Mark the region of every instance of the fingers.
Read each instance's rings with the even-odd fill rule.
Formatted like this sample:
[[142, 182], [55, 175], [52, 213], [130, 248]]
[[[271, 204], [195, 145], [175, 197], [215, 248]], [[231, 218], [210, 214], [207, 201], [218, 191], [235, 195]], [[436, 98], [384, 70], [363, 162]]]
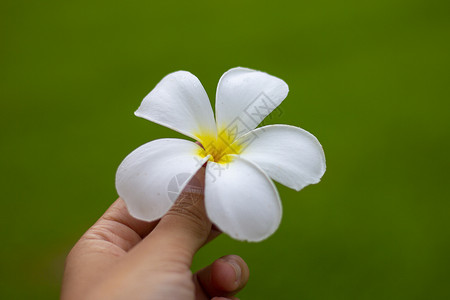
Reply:
[[142, 238], [149, 234], [153, 229], [156, 226], [157, 222], [148, 222], [136, 219], [130, 215], [126, 206], [125, 202], [119, 197], [110, 207], [101, 218], [100, 220], [105, 220], [103, 219], [110, 220], [120, 223], [128, 227], [134, 231]]
[[97, 222], [87, 231], [83, 237], [91, 239], [96, 239], [105, 240], [112, 243], [125, 251], [128, 251], [138, 243], [156, 226], [157, 222], [147, 222], [136, 219], [130, 215], [123, 200], [120, 198], [114, 202]]
[[[197, 299], [209, 299], [212, 297], [232, 297], [246, 285], [249, 277], [249, 270], [247, 265], [243, 259], [235, 255], [229, 255], [218, 259], [212, 264], [194, 274], [194, 282], [196, 282], [196, 289]], [[222, 298], [213, 298], [217, 300]]]
[[166, 257], [169, 262], [175, 258], [189, 269], [193, 256], [198, 249], [209, 240], [217, 236], [218, 232], [211, 233], [211, 223], [206, 214], [203, 197], [205, 169], [201, 168], [192, 180], [188, 184], [170, 210], [162, 218], [152, 232], [140, 243], [133, 250], [135, 256], [141, 256], [144, 260], [151, 252], [164, 260]]
[[82, 299], [83, 297], [77, 297], [78, 294], [83, 294], [87, 288], [94, 282], [98, 281], [101, 276], [107, 274], [107, 270], [117, 262], [120, 257], [141, 241], [143, 236], [147, 234], [156, 226], [157, 222], [145, 222], [134, 219], [127, 211], [124, 201], [119, 198], [110, 207], [104, 214], [82, 237], [73, 248], [67, 258], [62, 292], [62, 298], [66, 299]]

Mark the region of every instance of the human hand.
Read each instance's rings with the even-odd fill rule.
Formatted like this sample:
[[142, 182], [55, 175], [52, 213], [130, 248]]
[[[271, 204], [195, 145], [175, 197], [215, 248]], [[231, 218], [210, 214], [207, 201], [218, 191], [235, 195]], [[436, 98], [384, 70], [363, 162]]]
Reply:
[[[212, 299], [237, 299], [232, 296], [244, 287], [248, 279], [249, 273], [246, 263], [239, 256], [231, 255], [220, 258], [193, 275], [190, 270], [193, 256], [201, 247], [219, 234], [217, 230], [212, 229], [212, 225], [206, 216], [202, 194], [189, 192], [186, 188], [171, 209], [160, 221], [146, 222], [135, 219], [128, 213], [124, 201], [119, 198], [91, 228], [80, 238], [67, 257], [61, 296], [61, 300], [100, 299], [116, 300], [127, 299], [195, 299], [199, 300]], [[195, 176], [204, 177], [204, 168]]]

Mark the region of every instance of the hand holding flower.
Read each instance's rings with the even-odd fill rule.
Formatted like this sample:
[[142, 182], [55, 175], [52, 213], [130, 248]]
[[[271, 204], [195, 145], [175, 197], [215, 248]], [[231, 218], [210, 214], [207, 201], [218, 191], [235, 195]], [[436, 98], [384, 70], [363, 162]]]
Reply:
[[[249, 272], [246, 264], [239, 256], [231, 255], [220, 258], [208, 266], [194, 274], [189, 271], [193, 256], [198, 249], [218, 235], [219, 232], [211, 228], [211, 224], [205, 214], [203, 194], [187, 192], [181, 193], [176, 202], [160, 221], [148, 222], [137, 220], [128, 213], [124, 201], [119, 198], [105, 213], [81, 238], [67, 257], [61, 299], [64, 300], [114, 300], [131, 299], [135, 300], [146, 299], [195, 299], [199, 300], [214, 299], [234, 299], [233, 295], [243, 288], [248, 279]], [[201, 169], [193, 183], [203, 183], [204, 169]]]

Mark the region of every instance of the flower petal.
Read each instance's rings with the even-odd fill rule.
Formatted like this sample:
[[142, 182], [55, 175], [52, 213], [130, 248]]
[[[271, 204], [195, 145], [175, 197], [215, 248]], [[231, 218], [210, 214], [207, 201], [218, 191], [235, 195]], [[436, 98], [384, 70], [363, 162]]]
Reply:
[[225, 130], [235, 137], [238, 137], [247, 132], [257, 127], [265, 117], [269, 114], [284, 100], [287, 95], [289, 90], [287, 84], [282, 80], [266, 73], [245, 68], [233, 68], [223, 74], [218, 85], [216, 95], [216, 119], [219, 132]]
[[300, 128], [287, 125], [270, 125], [253, 130], [242, 137], [235, 143], [240, 143], [244, 149], [240, 154], [241, 157], [254, 163], [260, 167], [273, 179], [297, 191], [310, 184], [318, 183], [326, 170], [325, 156], [321, 145], [317, 139], [310, 133]]
[[196, 144], [187, 140], [175, 139], [158, 139], [145, 144], [136, 149], [125, 158], [119, 167], [116, 174], [116, 188], [120, 197], [124, 200], [131, 215], [138, 219], [149, 221], [155, 220], [163, 216], [169, 209], [175, 201], [179, 194], [189, 181], [208, 159], [209, 156], [202, 158], [196, 154], [201, 147]]
[[273, 183], [270, 179], [261, 169], [249, 162], [232, 154], [233, 160], [227, 165], [219, 164], [209, 161], [207, 165], [205, 180], [205, 205], [208, 217], [217, 227], [230, 236], [239, 240], [256, 241], [260, 241], [271, 235], [278, 227], [280, 223], [282, 214], [282, 208], [278, 193]]
[[161, 80], [156, 86], [144, 99], [135, 114], [136, 116], [144, 118], [184, 134], [199, 141], [201, 135], [216, 136], [216, 127], [213, 112], [206, 92], [197, 77], [190, 73], [185, 71], [178, 71], [168, 75]]

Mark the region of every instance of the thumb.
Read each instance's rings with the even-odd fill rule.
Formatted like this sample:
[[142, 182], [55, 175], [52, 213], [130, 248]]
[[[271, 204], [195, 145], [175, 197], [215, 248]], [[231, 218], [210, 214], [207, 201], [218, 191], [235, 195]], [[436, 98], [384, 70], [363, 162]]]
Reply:
[[137, 250], [142, 250], [148, 258], [149, 252], [154, 253], [163, 261], [171, 261], [175, 258], [180, 262], [189, 267], [196, 252], [207, 240], [211, 230], [212, 225], [206, 214], [204, 199], [204, 187], [205, 169], [203, 166], [186, 186], [172, 207], [162, 218], [155, 228], [136, 248], [142, 248]]

